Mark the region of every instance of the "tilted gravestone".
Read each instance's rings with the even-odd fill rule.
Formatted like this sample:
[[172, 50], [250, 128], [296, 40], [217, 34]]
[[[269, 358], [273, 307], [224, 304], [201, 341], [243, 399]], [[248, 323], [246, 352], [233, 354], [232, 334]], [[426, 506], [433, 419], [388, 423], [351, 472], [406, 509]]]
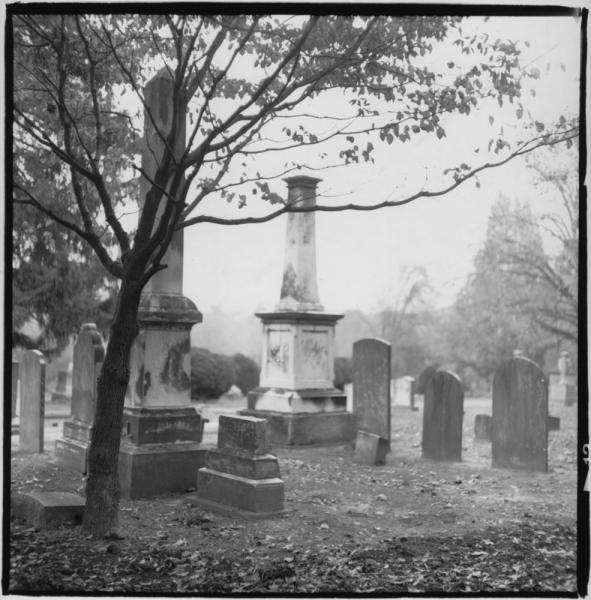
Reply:
[[531, 360], [518, 356], [507, 361], [498, 368], [494, 376], [492, 397], [493, 401], [492, 430], [492, 467], [521, 468], [546, 472], [548, 468], [547, 453], [548, 441], [548, 386], [546, 378], [540, 368]]
[[28, 350], [23, 356], [20, 363], [20, 396], [21, 404], [20, 409], [19, 446], [21, 451], [29, 453], [42, 453], [44, 448], [44, 423], [45, 401], [45, 380], [46, 362], [42, 353], [37, 350]]
[[207, 466], [199, 469], [197, 479], [197, 495], [196, 502], [207, 509], [228, 514], [237, 513], [249, 517], [273, 516], [282, 513], [284, 509], [284, 484], [280, 478], [278, 459], [271, 453], [270, 438], [267, 420], [246, 416], [228, 416], [220, 415], [217, 450], [212, 450], [208, 453]]
[[374, 434], [359, 430], [357, 434], [353, 461], [358, 464], [377, 465], [385, 465], [386, 461], [386, 455], [388, 451], [388, 444], [386, 439]]
[[63, 438], [56, 441], [56, 454], [62, 463], [73, 468], [82, 473], [86, 473], [88, 449], [90, 442], [96, 404], [97, 388], [97, 379], [100, 372], [105, 353], [102, 338], [94, 323], [84, 323], [74, 345], [72, 388], [72, 420], [64, 422]]
[[377, 435], [386, 440], [390, 449], [391, 425], [391, 399], [390, 395], [391, 347], [389, 343], [376, 338], [361, 339], [353, 344], [353, 411], [356, 417], [356, 429]]
[[458, 376], [447, 370], [438, 370], [429, 380], [426, 385], [424, 398], [422, 452], [423, 457], [435, 460], [450, 461], [461, 461], [463, 407], [464, 393], [462, 384]]

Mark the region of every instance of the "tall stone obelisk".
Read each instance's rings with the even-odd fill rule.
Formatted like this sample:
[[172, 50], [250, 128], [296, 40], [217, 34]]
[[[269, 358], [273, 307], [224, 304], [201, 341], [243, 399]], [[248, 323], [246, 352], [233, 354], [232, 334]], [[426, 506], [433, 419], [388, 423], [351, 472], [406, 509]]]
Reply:
[[[138, 315], [140, 332], [134, 343], [131, 354], [130, 379], [125, 402], [119, 469], [122, 494], [128, 498], [145, 497], [168, 492], [183, 491], [195, 485], [197, 470], [205, 464], [206, 450], [200, 446], [203, 430], [203, 420], [190, 404], [190, 333], [192, 326], [202, 321], [202, 316], [192, 301], [183, 295], [183, 235], [181, 230], [176, 232], [162, 262], [167, 268], [155, 274], [147, 284], [141, 298]], [[163, 137], [167, 136], [172, 126], [173, 82], [167, 71], [163, 70], [147, 83], [144, 91], [146, 104], [144, 131], [145, 141], [141, 164], [148, 178], [152, 178], [165, 150]], [[174, 150], [177, 160], [186, 148], [184, 125], [174, 144]], [[140, 210], [143, 210], [143, 199], [152, 185], [150, 180], [142, 176], [140, 182]], [[165, 198], [157, 214], [156, 224], [165, 204]]]
[[[284, 268], [279, 304], [274, 312], [256, 313], [263, 323], [263, 343], [260, 385], [248, 394], [248, 408], [241, 413], [269, 419], [272, 443], [296, 445], [345, 442], [352, 439], [355, 433], [352, 413], [346, 412], [346, 395], [334, 387], [334, 325], [344, 315], [325, 313], [319, 299], [316, 270], [315, 212], [288, 213]], [[314, 206], [316, 202], [316, 186], [320, 180], [306, 176], [295, 176], [285, 179], [288, 186], [288, 202], [295, 206]]]

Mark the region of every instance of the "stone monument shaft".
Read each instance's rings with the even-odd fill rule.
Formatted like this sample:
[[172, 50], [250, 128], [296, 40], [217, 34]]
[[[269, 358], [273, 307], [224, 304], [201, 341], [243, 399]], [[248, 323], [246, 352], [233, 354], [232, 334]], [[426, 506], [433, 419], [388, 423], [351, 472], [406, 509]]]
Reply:
[[[154, 183], [149, 179], [153, 178], [165, 152], [166, 146], [165, 138], [169, 135], [173, 124], [173, 82], [168, 73], [165, 71], [158, 74], [146, 84], [144, 91], [146, 106], [144, 121], [144, 142], [142, 156], [142, 169], [147, 176], [140, 177], [140, 211], [143, 210], [144, 199]], [[146, 292], [173, 294], [182, 294], [183, 266], [183, 229], [174, 234], [170, 245], [162, 260], [162, 264], [166, 264], [168, 268], [158, 272], [150, 279], [145, 288]], [[180, 159], [185, 150], [186, 144], [186, 133], [185, 118], [177, 127], [178, 134], [175, 138], [172, 148], [176, 159]], [[157, 227], [167, 200], [163, 196], [153, 228]], [[180, 111], [184, 118], [184, 110]]]
[[[279, 306], [277, 310], [322, 310], [319, 299], [317, 282], [316, 265], [315, 212], [297, 212], [288, 214], [287, 223], [284, 267]], [[288, 186], [288, 204], [295, 206], [312, 207], [316, 205], [316, 184], [322, 180], [304, 176], [294, 176], [284, 180]]]

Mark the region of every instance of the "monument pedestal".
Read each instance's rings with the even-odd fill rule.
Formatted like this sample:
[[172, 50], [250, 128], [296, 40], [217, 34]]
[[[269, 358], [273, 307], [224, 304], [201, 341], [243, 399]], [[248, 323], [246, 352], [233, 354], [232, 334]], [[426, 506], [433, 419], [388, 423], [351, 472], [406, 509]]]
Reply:
[[248, 393], [247, 406], [240, 414], [268, 419], [272, 444], [291, 445], [331, 444], [351, 442], [355, 435], [354, 416], [346, 410], [347, 399], [345, 393], [333, 387], [333, 365], [334, 325], [343, 316], [321, 312], [289, 311], [278, 311], [270, 313], [256, 313], [264, 324], [263, 363], [261, 374], [261, 386]]
[[[350, 442], [355, 437], [355, 429], [353, 415], [346, 411], [346, 395], [337, 389], [326, 389], [288, 390], [277, 388], [267, 388], [259, 387], [249, 392], [247, 398], [248, 408], [240, 411], [242, 415], [253, 416], [266, 419], [269, 423], [272, 444], [291, 445], [335, 444]], [[272, 409], [275, 404], [278, 410]]]
[[204, 418], [190, 405], [190, 328], [202, 319], [201, 314], [190, 300], [182, 295], [149, 292], [142, 295], [138, 316], [141, 330], [133, 345], [130, 360], [130, 377], [123, 417], [122, 440], [119, 459], [119, 476], [122, 497], [144, 498], [172, 492], [182, 492], [195, 487], [196, 471], [205, 465], [207, 450], [200, 445], [203, 436]]

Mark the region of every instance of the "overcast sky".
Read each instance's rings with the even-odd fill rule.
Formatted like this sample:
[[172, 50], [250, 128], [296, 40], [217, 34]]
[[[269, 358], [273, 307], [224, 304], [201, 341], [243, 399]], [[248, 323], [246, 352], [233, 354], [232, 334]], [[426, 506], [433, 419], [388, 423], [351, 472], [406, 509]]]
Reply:
[[[536, 213], [558, 210], [559, 206], [552, 197], [540, 195], [534, 186], [535, 175], [521, 159], [480, 176], [480, 188], [469, 182], [448, 195], [437, 199], [421, 199], [409, 205], [372, 212], [317, 214], [317, 256], [320, 299], [327, 311], [342, 311], [356, 308], [366, 311], [373, 311], [395, 300], [400, 292], [398, 282], [400, 270], [421, 264], [427, 269], [433, 290], [432, 302], [439, 307], [450, 304], [471, 269], [474, 256], [484, 240], [490, 205], [501, 195], [529, 201]], [[184, 293], [193, 300], [204, 314], [214, 306], [226, 311], [246, 314], [263, 309], [273, 309], [279, 301], [286, 224], [284, 216], [268, 224], [233, 227], [202, 224], [185, 230]], [[489, 116], [494, 109], [497, 120], [505, 117], [498, 109], [488, 107], [478, 115], [454, 117], [447, 125], [447, 139], [441, 143], [427, 134], [404, 145], [399, 143], [379, 150], [375, 164], [349, 167], [313, 174], [323, 178], [318, 189], [323, 201], [371, 203], [394, 198], [423, 187], [436, 188], [437, 177], [445, 169], [465, 161], [472, 166], [477, 165], [474, 147], [485, 146], [491, 134]], [[571, 17], [539, 17], [531, 18], [495, 17], [484, 24], [493, 35], [528, 41], [531, 45], [523, 52], [521, 65], [540, 70], [541, 78], [531, 83], [536, 95], [524, 94], [522, 100], [540, 120], [552, 121], [562, 114], [578, 114], [580, 36], [578, 23]], [[286, 184], [278, 180], [271, 185], [273, 191], [286, 194]], [[226, 205], [224, 215], [244, 216], [234, 206]]]

